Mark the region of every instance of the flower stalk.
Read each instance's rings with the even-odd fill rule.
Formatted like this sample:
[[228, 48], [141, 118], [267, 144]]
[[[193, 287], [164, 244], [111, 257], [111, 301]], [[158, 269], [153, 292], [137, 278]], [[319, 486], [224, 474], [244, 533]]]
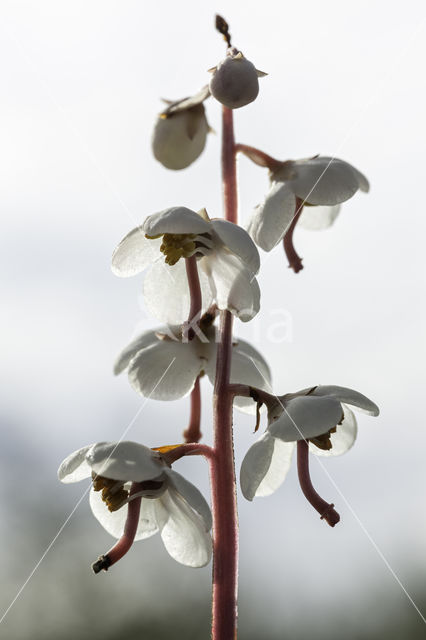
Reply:
[[[232, 424], [232, 395], [229, 387], [231, 362], [233, 317], [229, 311], [222, 311], [220, 318], [220, 340], [218, 348], [216, 374], [213, 403], [214, 417], [214, 444], [215, 456], [211, 473], [214, 544], [213, 575], [212, 640], [230, 640], [236, 638], [237, 627], [238, 532], [237, 503]], [[236, 159], [232, 110], [223, 106], [222, 155], [222, 170], [225, 220], [237, 223], [237, 192]]]
[[201, 440], [202, 434], [200, 429], [201, 417], [201, 400], [200, 379], [199, 375], [195, 381], [195, 383], [190, 398], [190, 415], [188, 427], [183, 434], [186, 443], [197, 443]]

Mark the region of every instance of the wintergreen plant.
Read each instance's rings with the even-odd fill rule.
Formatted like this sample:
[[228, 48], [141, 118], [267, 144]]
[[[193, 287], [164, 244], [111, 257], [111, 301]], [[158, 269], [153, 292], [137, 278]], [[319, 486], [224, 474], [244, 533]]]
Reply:
[[[332, 528], [341, 520], [337, 511], [314, 490], [309, 474], [309, 452], [321, 455], [341, 455], [355, 442], [357, 423], [351, 407], [376, 417], [379, 408], [361, 393], [339, 386], [312, 385], [299, 392], [273, 395], [269, 367], [263, 356], [251, 345], [233, 335], [234, 318], [248, 323], [260, 310], [260, 292], [256, 277], [261, 263], [256, 245], [269, 252], [282, 240], [291, 268], [297, 273], [304, 266], [293, 245], [293, 232], [298, 223], [318, 230], [334, 222], [340, 204], [359, 191], [368, 191], [368, 180], [350, 164], [334, 157], [318, 156], [302, 160], [280, 161], [252, 146], [234, 143], [233, 111], [255, 100], [259, 92], [259, 77], [265, 76], [233, 45], [226, 21], [217, 15], [216, 27], [227, 42], [226, 58], [211, 70], [211, 82], [191, 97], [169, 103], [155, 124], [152, 146], [155, 158], [169, 170], [179, 170], [192, 164], [204, 150], [209, 129], [204, 103], [210, 96], [222, 106], [222, 163], [224, 218], [211, 217], [203, 207], [197, 212], [180, 205], [150, 215], [122, 239], [113, 253], [112, 270], [119, 277], [136, 276], [145, 270], [144, 295], [147, 307], [164, 325], [137, 336], [119, 355], [114, 368], [116, 375], [126, 370], [131, 386], [142, 396], [168, 402], [190, 395], [190, 420], [180, 444], [151, 448], [132, 442], [97, 443], [83, 447], [66, 458], [58, 470], [61, 482], [75, 482], [92, 476], [93, 481], [90, 502], [94, 516], [118, 542], [92, 565], [95, 573], [108, 570], [127, 553], [135, 540], [145, 539], [159, 532], [170, 556], [189, 567], [203, 567], [213, 558], [212, 640], [232, 640], [237, 637], [238, 532], [232, 413], [234, 407], [256, 415], [255, 432], [259, 427], [261, 406], [267, 406], [267, 431], [248, 449], [239, 474], [243, 496], [248, 500], [273, 493], [283, 481], [296, 448], [299, 481], [305, 497]], [[257, 165], [269, 169], [271, 185], [263, 203], [256, 207], [246, 230], [238, 224], [236, 154], [243, 153]], [[211, 509], [197, 488], [171, 468], [175, 461], [187, 455], [204, 455], [210, 467]], [[202, 443], [200, 379], [205, 374], [213, 385], [213, 447]]]

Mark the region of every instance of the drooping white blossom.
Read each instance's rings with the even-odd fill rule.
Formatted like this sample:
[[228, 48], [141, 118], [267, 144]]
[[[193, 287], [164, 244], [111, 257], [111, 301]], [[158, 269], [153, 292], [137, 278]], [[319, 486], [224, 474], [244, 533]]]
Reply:
[[225, 106], [231, 109], [239, 108], [244, 106], [255, 100], [259, 92], [259, 85], [258, 78], [267, 75], [263, 72], [256, 70], [255, 65], [244, 57], [241, 51], [234, 47], [228, 47], [226, 58], [215, 67], [210, 70], [213, 74], [209, 84], [209, 88], [211, 93], [215, 99]]
[[120, 442], [101, 442], [83, 447], [69, 455], [61, 464], [58, 471], [58, 478], [66, 484], [93, 477], [94, 486], [90, 492], [90, 504], [93, 514], [104, 528], [115, 538], [120, 538], [123, 534], [127, 516], [128, 493], [131, 483], [141, 483], [141, 490], [134, 498], [142, 496], [139, 520], [135, 541], [145, 539], [159, 532], [168, 553], [178, 562], [191, 567], [202, 567], [210, 561], [212, 548], [210, 531], [212, 524], [210, 508], [197, 488], [165, 463], [160, 453], [135, 442], [124, 441]]
[[112, 270], [118, 277], [134, 276], [149, 267], [144, 282], [144, 298], [149, 311], [160, 320], [172, 325], [178, 325], [187, 320], [190, 307], [190, 295], [184, 259], [195, 255], [197, 259], [198, 272], [202, 294], [202, 313], [215, 303], [219, 309], [228, 309], [243, 321], [249, 321], [257, 314], [260, 304], [260, 290], [255, 276], [259, 269], [260, 261], [257, 249], [247, 232], [237, 225], [222, 219], [209, 219], [204, 209], [197, 213], [185, 207], [173, 207], [147, 217], [143, 224], [126, 235], [114, 251], [112, 259]]
[[[164, 327], [144, 332], [132, 341], [117, 358], [114, 369], [116, 375], [127, 369], [128, 377], [133, 388], [143, 396], [158, 400], [175, 400], [190, 393], [198, 376], [204, 374], [209, 378], [210, 382], [214, 384], [216, 369], [217, 346], [215, 328], [212, 326], [205, 328], [190, 341], [182, 339], [181, 327]], [[246, 341], [234, 337], [233, 343], [230, 382], [245, 384], [266, 390], [265, 386], [270, 386], [271, 376], [269, 367], [262, 355]], [[247, 413], [254, 413], [256, 406], [252, 398], [237, 397], [233, 400], [236, 407]]]
[[248, 450], [241, 467], [240, 480], [243, 494], [249, 501], [255, 497], [270, 495], [282, 484], [290, 467], [292, 456], [296, 441], [308, 439], [311, 452], [323, 456], [341, 455], [351, 448], [355, 441], [357, 432], [357, 422], [351, 407], [375, 417], [379, 414], [378, 406], [361, 393], [344, 387], [329, 385], [321, 385], [300, 392], [279, 397], [273, 405], [268, 407], [268, 427], [262, 437]]
[[305, 216], [306, 226], [315, 227], [315, 216], [318, 220], [316, 228], [324, 228], [333, 222], [338, 213], [336, 206], [349, 199], [359, 190], [366, 192], [370, 189], [366, 177], [350, 164], [340, 159], [323, 156], [300, 160], [282, 162], [271, 174], [271, 187], [262, 204], [257, 206], [250, 221], [248, 230], [257, 245], [268, 252], [282, 240], [299, 209], [304, 203], [315, 206], [306, 207], [301, 217]]
[[167, 108], [159, 114], [155, 126], [152, 139], [152, 147], [155, 158], [168, 169], [177, 170], [186, 168], [198, 158], [204, 149], [208, 133], [210, 129], [207, 120], [203, 102], [211, 95], [207, 85], [193, 96], [174, 102], [169, 103]]

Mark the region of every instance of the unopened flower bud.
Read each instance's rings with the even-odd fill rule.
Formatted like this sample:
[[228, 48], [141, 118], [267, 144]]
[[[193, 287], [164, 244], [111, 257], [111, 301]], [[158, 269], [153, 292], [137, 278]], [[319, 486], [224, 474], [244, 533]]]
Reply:
[[257, 70], [253, 64], [243, 56], [243, 54], [234, 47], [228, 49], [227, 56], [218, 66], [211, 70], [213, 75], [209, 85], [211, 94], [220, 102], [225, 106], [232, 109], [243, 107], [256, 99], [259, 91], [258, 77], [262, 77], [266, 74]]
[[204, 149], [209, 128], [205, 113], [203, 102], [210, 94], [206, 86], [197, 95], [176, 102], [170, 103], [166, 110], [159, 115], [153, 132], [152, 147], [155, 158], [168, 169], [177, 170], [186, 168], [196, 160]]

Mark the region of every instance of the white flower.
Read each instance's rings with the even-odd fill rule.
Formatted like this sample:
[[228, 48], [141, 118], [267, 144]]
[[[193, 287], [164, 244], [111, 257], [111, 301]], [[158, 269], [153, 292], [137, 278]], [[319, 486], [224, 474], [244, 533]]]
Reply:
[[207, 86], [193, 96], [172, 103], [159, 115], [153, 132], [152, 147], [155, 158], [168, 169], [179, 170], [187, 167], [197, 159], [205, 147], [207, 135], [210, 129], [206, 117], [203, 101], [209, 97], [210, 92]]
[[[135, 390], [144, 396], [158, 400], [174, 400], [182, 397], [191, 392], [198, 376], [203, 373], [207, 375], [211, 383], [215, 384], [217, 345], [215, 341], [215, 329], [212, 325], [205, 327], [202, 322], [202, 333], [189, 341], [182, 342], [180, 328], [176, 327], [145, 331], [130, 343], [119, 356], [113, 369], [116, 376], [126, 369], [130, 383]], [[270, 385], [271, 378], [270, 369], [261, 354], [248, 343], [234, 336], [233, 343], [230, 383], [238, 383], [265, 389], [265, 385]], [[235, 397], [234, 404], [241, 410], [248, 413], [254, 413], [256, 405], [251, 398]]]
[[359, 392], [344, 387], [323, 385], [281, 397], [268, 407], [268, 427], [264, 435], [249, 449], [242, 463], [240, 479], [243, 494], [249, 501], [258, 496], [266, 496], [272, 494], [283, 482], [289, 469], [296, 441], [309, 440], [310, 452], [324, 456], [341, 455], [351, 448], [356, 438], [357, 424], [355, 417], [348, 405], [373, 416], [379, 415], [379, 409], [373, 402]]
[[227, 51], [227, 57], [215, 67], [209, 70], [213, 73], [209, 86], [211, 94], [221, 103], [228, 108], [233, 109], [242, 107], [255, 100], [259, 91], [258, 77], [262, 77], [268, 75], [263, 72], [256, 70], [255, 66], [248, 60], [244, 56], [239, 50], [234, 47], [230, 47]]
[[187, 320], [190, 307], [190, 298], [185, 263], [182, 259], [196, 255], [203, 302], [203, 313], [214, 303], [221, 309], [228, 309], [243, 321], [248, 321], [258, 313], [260, 302], [260, 291], [255, 275], [259, 271], [260, 261], [257, 249], [247, 232], [237, 225], [222, 219], [210, 220], [204, 209], [197, 213], [185, 207], [173, 207], [149, 216], [141, 227], [137, 227], [124, 237], [115, 250], [112, 259], [112, 271], [120, 277], [134, 276], [150, 266], [144, 281], [144, 294], [146, 305], [152, 314], [168, 324], [177, 325]]
[[141, 496], [141, 507], [135, 540], [145, 539], [159, 532], [167, 551], [177, 561], [190, 567], [202, 567], [211, 560], [211, 539], [210, 532], [212, 521], [209, 506], [196, 487], [166, 465], [160, 454], [138, 443], [124, 441], [118, 443], [102, 442], [86, 446], [69, 455], [59, 467], [58, 476], [63, 483], [70, 483], [93, 477], [94, 486], [90, 493], [90, 505], [94, 515], [105, 529], [115, 538], [121, 538], [124, 532], [131, 483], [140, 483], [140, 489], [131, 499]]
[[271, 174], [271, 187], [263, 203], [256, 208], [249, 224], [249, 232], [256, 244], [266, 251], [270, 251], [285, 235], [302, 204], [328, 206], [325, 210], [314, 211], [306, 213], [305, 219], [309, 227], [309, 221], [318, 213], [319, 221], [316, 228], [328, 227], [339, 212], [335, 208], [330, 211], [330, 206], [334, 207], [352, 197], [358, 189], [365, 192], [369, 190], [368, 180], [358, 170], [344, 160], [322, 156], [318, 156], [313, 158], [282, 162]]

